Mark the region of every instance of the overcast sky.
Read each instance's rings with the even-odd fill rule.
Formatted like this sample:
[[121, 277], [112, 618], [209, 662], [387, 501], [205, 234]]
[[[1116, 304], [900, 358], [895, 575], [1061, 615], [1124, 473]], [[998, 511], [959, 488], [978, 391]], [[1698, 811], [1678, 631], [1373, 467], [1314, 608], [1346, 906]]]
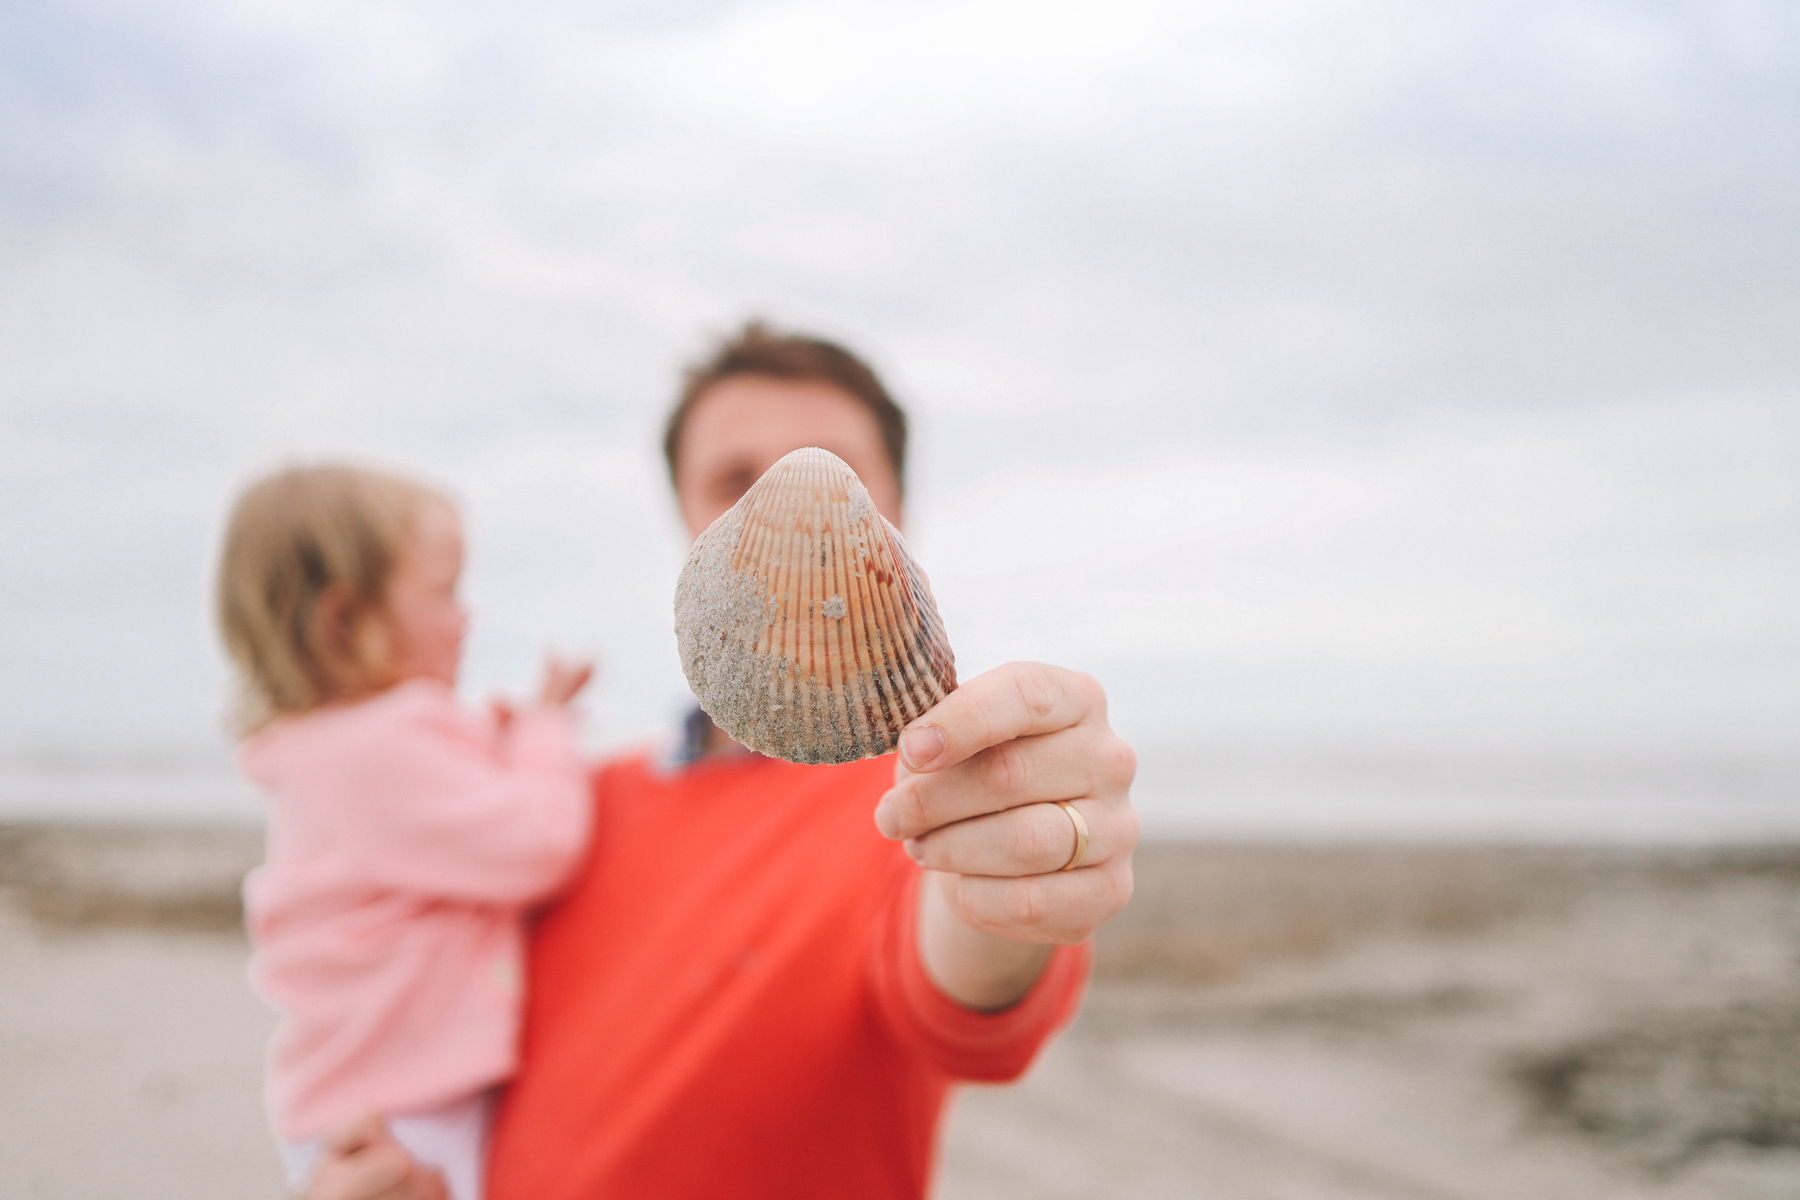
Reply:
[[226, 675], [206, 607], [222, 509], [245, 479], [295, 456], [357, 455], [438, 478], [465, 501], [472, 532], [470, 694], [527, 686], [546, 642], [604, 656], [594, 737], [613, 742], [663, 723], [683, 702], [669, 607], [683, 546], [653, 447], [680, 363], [749, 314], [840, 337], [872, 358], [916, 415], [909, 536], [934, 582], [964, 676], [1019, 656], [1081, 665], [1109, 683], [1120, 725], [1149, 746], [1206, 738], [1794, 741], [1800, 708], [1800, 23], [1784, 4], [1056, 3], [992, 0], [905, 4], [823, 0], [620, 4], [17, 0], [0, 8], [0, 730], [10, 740], [216, 740]]

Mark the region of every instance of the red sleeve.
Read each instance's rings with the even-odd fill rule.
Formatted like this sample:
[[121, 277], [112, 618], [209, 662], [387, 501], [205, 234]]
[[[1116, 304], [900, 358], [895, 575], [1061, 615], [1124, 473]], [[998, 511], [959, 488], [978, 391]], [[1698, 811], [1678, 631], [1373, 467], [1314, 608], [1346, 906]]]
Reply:
[[895, 1042], [953, 1079], [1002, 1083], [1022, 1076], [1044, 1043], [1075, 1015], [1091, 968], [1091, 942], [1058, 948], [1031, 990], [1017, 1004], [993, 1014], [972, 1010], [947, 997], [927, 975], [917, 945], [918, 888], [923, 874], [909, 865], [907, 879], [895, 889], [880, 919], [870, 958], [870, 983], [875, 1010]]

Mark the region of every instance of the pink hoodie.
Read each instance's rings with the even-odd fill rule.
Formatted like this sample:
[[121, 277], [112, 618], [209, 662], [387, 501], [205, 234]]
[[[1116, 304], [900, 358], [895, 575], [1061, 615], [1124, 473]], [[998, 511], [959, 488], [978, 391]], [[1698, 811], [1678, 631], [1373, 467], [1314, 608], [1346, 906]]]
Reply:
[[400, 1113], [434, 1107], [508, 1078], [516, 1063], [524, 914], [566, 880], [582, 851], [590, 822], [590, 799], [569, 716], [560, 709], [524, 709], [503, 732], [492, 717], [465, 709], [440, 683], [415, 679], [363, 702], [280, 719], [250, 739], [239, 754], [244, 772], [271, 795], [267, 861], [245, 880], [246, 911], [253, 941], [252, 982], [282, 1016], [269, 1058], [267, 1096], [276, 1133], [288, 1142], [316, 1138], [365, 1112]]

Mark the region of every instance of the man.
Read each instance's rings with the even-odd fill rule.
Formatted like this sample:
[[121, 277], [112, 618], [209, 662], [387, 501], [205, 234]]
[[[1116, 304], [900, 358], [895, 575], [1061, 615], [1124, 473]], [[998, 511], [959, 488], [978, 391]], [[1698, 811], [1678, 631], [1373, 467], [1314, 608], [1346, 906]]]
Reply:
[[[489, 1200], [585, 1200], [597, 1197], [922, 1197], [927, 1190], [938, 1117], [951, 1082], [1013, 1079], [1075, 1009], [1088, 966], [1087, 938], [1129, 900], [1137, 820], [1128, 798], [1135, 756], [1106, 726], [1104, 693], [1091, 678], [1049, 666], [1015, 663], [969, 680], [904, 733], [896, 759], [807, 768], [745, 752], [697, 712], [679, 753], [607, 762], [594, 775], [597, 814], [592, 853], [571, 888], [532, 933], [522, 1066], [503, 1103], [490, 1159]], [[883, 516], [901, 526], [906, 422], [870, 369], [838, 346], [750, 325], [690, 373], [664, 445], [684, 522], [696, 537], [787, 451], [812, 444], [831, 450], [858, 472]], [[328, 1186], [360, 1163], [366, 1183], [314, 1196], [425, 1197], [430, 1187], [366, 1127], [319, 1178]]]

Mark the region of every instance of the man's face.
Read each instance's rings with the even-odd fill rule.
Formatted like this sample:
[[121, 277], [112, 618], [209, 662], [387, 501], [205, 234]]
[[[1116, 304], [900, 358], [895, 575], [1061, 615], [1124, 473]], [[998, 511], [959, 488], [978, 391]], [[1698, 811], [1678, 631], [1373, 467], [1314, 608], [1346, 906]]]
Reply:
[[792, 450], [814, 445], [836, 454], [855, 471], [869, 491], [878, 511], [898, 528], [901, 524], [900, 485], [873, 417], [862, 403], [835, 385], [815, 380], [790, 380], [754, 375], [731, 376], [709, 387], [690, 411], [683, 428], [674, 479], [682, 516], [693, 538], [731, 507], [769, 467]]

